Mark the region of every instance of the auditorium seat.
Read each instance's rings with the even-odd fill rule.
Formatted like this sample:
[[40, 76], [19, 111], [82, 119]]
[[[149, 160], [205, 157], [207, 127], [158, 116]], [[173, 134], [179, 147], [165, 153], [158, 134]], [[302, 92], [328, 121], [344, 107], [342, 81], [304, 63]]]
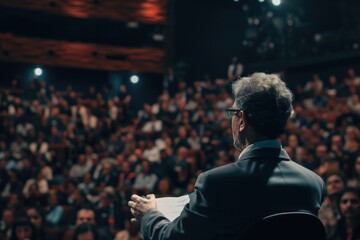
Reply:
[[266, 239], [287, 240], [325, 240], [326, 236], [325, 229], [322, 223], [317, 216], [309, 213], [303, 212], [286, 212], [268, 216], [264, 218], [252, 225], [247, 229], [245, 233], [240, 235], [239, 240], [262, 240]]

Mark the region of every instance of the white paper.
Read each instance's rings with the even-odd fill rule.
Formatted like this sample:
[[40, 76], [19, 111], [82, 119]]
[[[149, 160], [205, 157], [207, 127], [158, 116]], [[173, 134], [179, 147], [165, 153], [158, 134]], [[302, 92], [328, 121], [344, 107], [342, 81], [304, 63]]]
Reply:
[[190, 200], [189, 195], [182, 195], [184, 196], [176, 197], [172, 197], [156, 198], [157, 209], [167, 218], [171, 221], [172, 221], [180, 215], [184, 207]]

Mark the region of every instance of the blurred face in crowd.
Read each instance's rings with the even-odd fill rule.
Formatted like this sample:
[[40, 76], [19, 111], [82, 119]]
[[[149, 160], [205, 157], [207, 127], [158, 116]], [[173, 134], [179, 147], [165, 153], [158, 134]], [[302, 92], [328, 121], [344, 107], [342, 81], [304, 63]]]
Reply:
[[2, 218], [3, 222], [7, 225], [5, 226], [11, 226], [14, 220], [14, 215], [12, 211], [10, 210], [4, 210], [3, 215], [3, 220]]
[[150, 163], [147, 161], [143, 161], [142, 164], [142, 170], [144, 173], [148, 173], [150, 169]]
[[159, 187], [159, 192], [164, 194], [169, 193], [170, 187], [170, 183], [168, 179], [161, 179], [159, 182], [158, 189]]
[[32, 234], [32, 230], [30, 226], [18, 226], [15, 231], [17, 239], [20, 240], [27, 240], [31, 239]]
[[357, 128], [353, 126], [348, 126], [346, 129], [346, 137], [347, 137], [352, 140], [354, 140], [358, 138], [359, 133]]
[[298, 145], [298, 140], [296, 135], [290, 135], [288, 140], [289, 142], [289, 146], [292, 147], [297, 147]]
[[108, 175], [111, 171], [112, 165], [109, 163], [105, 163], [103, 167], [103, 171], [104, 175]]
[[89, 232], [82, 233], [78, 235], [77, 240], [94, 240], [94, 236], [92, 232], [91, 231], [87, 231]]
[[327, 178], [326, 183], [326, 187], [328, 196], [331, 196], [340, 192], [344, 190], [345, 185], [343, 181], [340, 176], [336, 175], [331, 175], [331, 176]]
[[58, 199], [56, 193], [53, 193], [49, 195], [49, 199], [48, 203], [50, 207], [51, 206], [52, 207], [57, 205], [58, 203]]
[[104, 192], [101, 192], [100, 197], [100, 201], [102, 206], [105, 207], [109, 206], [112, 202], [113, 202], [114, 198], [113, 194], [106, 191], [102, 191]]
[[33, 209], [28, 209], [27, 211], [27, 215], [29, 218], [32, 224], [38, 229], [42, 227], [42, 219], [38, 211], [37, 210], [32, 208]]
[[80, 163], [82, 165], [86, 163], [86, 158], [85, 154], [80, 154], [78, 158], [79, 165]]
[[178, 133], [181, 138], [186, 138], [187, 136], [187, 132], [186, 127], [183, 126], [178, 129]]
[[357, 175], [360, 175], [360, 157], [359, 155], [356, 159], [355, 164], [355, 171]]
[[77, 226], [81, 225], [83, 223], [88, 223], [96, 225], [95, 224], [95, 215], [94, 211], [93, 211], [89, 209], [80, 209], [77, 214], [76, 225]]
[[326, 156], [327, 150], [326, 146], [324, 145], [319, 145], [316, 149], [316, 156], [320, 158], [324, 158]]
[[8, 202], [8, 207], [11, 208], [16, 208], [19, 204], [19, 196], [15, 194], [11, 194], [9, 199]]
[[118, 154], [116, 157], [116, 162], [117, 166], [121, 166], [122, 164], [125, 160], [125, 156], [122, 154]]
[[180, 147], [177, 152], [177, 153], [179, 160], [185, 159], [187, 156], [187, 151], [186, 147]]
[[294, 151], [290, 146], [286, 146], [282, 148], [288, 153], [288, 155], [292, 158], [296, 157], [295, 156]]
[[85, 174], [83, 178], [83, 182], [86, 183], [91, 183], [92, 181], [91, 175], [89, 172]]
[[335, 135], [331, 138], [331, 142], [333, 146], [335, 146], [340, 147], [342, 144], [341, 136], [339, 135]]
[[355, 193], [353, 192], [347, 192], [341, 197], [340, 202], [340, 210], [342, 214], [345, 218], [351, 218], [358, 217], [360, 213], [360, 203], [359, 199]]
[[121, 166], [121, 171], [125, 173], [130, 172], [130, 166], [128, 162], [123, 162]]

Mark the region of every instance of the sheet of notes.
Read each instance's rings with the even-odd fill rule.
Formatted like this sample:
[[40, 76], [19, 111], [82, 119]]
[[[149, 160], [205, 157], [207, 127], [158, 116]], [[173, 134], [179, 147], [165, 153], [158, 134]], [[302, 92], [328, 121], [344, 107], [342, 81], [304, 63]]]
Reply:
[[157, 209], [164, 214], [165, 217], [172, 221], [180, 215], [184, 207], [190, 200], [189, 195], [182, 195], [184, 196], [176, 197], [172, 197], [156, 198]]

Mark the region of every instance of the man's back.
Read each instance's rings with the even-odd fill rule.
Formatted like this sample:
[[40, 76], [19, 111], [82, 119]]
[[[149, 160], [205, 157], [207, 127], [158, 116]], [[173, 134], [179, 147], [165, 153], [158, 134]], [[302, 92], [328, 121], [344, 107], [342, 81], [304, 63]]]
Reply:
[[306, 211], [316, 215], [324, 195], [324, 183], [321, 178], [314, 173], [292, 161], [284, 150], [277, 148], [260, 148], [245, 152], [235, 163], [205, 172], [198, 177], [194, 192], [190, 196], [190, 203], [185, 208], [179, 217], [170, 223], [158, 211], [154, 210], [145, 213], [142, 220], [145, 224], [141, 225], [143, 235], [153, 239], [233, 239], [244, 231], [250, 225], [261, 218], [275, 213], [299, 211]]
[[[257, 149], [246, 153], [236, 162], [223, 167], [217, 168], [204, 173], [210, 194], [207, 198], [210, 207], [216, 209], [214, 213], [216, 221], [215, 227], [217, 232], [216, 235], [228, 235], [237, 234], [243, 230], [253, 222], [266, 216], [276, 213], [294, 211], [304, 211], [312, 213], [316, 215], [322, 201], [324, 189], [324, 184], [320, 177], [314, 173], [292, 161], [290, 159], [284, 150], [273, 148]], [[199, 189], [203, 188], [200, 184]]]

